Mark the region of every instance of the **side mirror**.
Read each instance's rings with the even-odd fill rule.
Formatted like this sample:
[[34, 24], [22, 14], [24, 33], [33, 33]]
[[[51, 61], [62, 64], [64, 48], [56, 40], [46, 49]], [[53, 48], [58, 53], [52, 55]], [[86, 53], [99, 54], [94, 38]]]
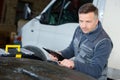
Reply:
[[42, 13], [39, 21], [41, 22], [39, 23], [48, 24], [49, 23], [49, 19], [47, 13]]

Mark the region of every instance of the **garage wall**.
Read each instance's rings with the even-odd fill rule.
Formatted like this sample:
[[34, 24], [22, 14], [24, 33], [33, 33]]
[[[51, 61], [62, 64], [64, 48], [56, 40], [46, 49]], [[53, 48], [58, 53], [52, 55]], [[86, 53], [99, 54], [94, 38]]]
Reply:
[[109, 34], [113, 42], [114, 47], [113, 48], [111, 55], [110, 54], [109, 65], [110, 67], [120, 69], [120, 61], [119, 63], [120, 59], [120, 36], [119, 38], [120, 30], [120, 0], [106, 0], [105, 13], [104, 11], [103, 25], [105, 29]]
[[113, 79], [115, 80], [119, 80], [120, 78], [120, 36], [119, 38], [120, 30], [120, 21], [119, 23], [120, 15], [120, 0], [106, 0], [106, 4], [105, 9], [103, 20], [103, 25], [105, 29], [108, 33], [110, 36], [113, 42], [113, 49], [109, 59], [108, 67], [109, 65], [108, 73], [108, 77]]

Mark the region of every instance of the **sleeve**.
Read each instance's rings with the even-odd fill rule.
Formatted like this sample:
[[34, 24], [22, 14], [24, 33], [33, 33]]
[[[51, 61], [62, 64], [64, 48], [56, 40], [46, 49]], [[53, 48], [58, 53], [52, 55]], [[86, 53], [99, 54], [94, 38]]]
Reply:
[[73, 42], [77, 32], [79, 28], [80, 27], [77, 27], [74, 33], [73, 38], [69, 46], [63, 50], [61, 51], [59, 52], [61, 52], [63, 57], [68, 59], [73, 57], [74, 55], [74, 51]]
[[81, 63], [80, 61], [76, 60], [74, 61], [75, 65], [74, 69], [81, 72], [85, 73], [92, 76], [96, 78], [99, 78], [100, 77], [102, 72], [105, 67], [106, 63], [107, 64], [109, 56], [111, 52], [113, 45], [112, 47], [111, 41], [107, 39], [108, 40], [105, 40], [99, 43], [96, 48], [94, 52], [94, 55], [92, 59], [91, 63]]
[[61, 51], [63, 57], [68, 59], [74, 56], [74, 53], [72, 41], [69, 46], [65, 49]]

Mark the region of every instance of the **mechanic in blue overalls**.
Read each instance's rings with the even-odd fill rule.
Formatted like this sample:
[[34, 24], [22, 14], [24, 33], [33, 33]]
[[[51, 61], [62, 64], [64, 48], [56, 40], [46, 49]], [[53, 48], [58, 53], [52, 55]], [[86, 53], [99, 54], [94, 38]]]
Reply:
[[[79, 20], [79, 27], [77, 27], [72, 40], [69, 46], [65, 49], [61, 51], [60, 52], [60, 53], [65, 59], [61, 61], [58, 61], [61, 63], [58, 65], [62, 66], [79, 71], [91, 76], [97, 79], [98, 80], [107, 80], [107, 65], [109, 56], [113, 47], [112, 41], [108, 35], [102, 27], [101, 23], [98, 18], [98, 9], [91, 3], [87, 3], [80, 7], [78, 12]], [[58, 57], [54, 55], [50, 55], [51, 59], [55, 61], [58, 60]], [[74, 59], [70, 59], [73, 57], [74, 57]]]

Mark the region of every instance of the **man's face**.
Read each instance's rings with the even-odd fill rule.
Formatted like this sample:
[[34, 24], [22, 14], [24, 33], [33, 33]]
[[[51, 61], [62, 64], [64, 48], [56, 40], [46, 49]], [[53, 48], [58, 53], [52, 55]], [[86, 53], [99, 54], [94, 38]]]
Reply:
[[83, 13], [79, 14], [79, 21], [80, 27], [84, 33], [88, 33], [94, 30], [95, 30], [96, 26], [98, 22], [98, 19], [93, 12], [88, 12], [90, 13], [85, 13], [87, 14]]

